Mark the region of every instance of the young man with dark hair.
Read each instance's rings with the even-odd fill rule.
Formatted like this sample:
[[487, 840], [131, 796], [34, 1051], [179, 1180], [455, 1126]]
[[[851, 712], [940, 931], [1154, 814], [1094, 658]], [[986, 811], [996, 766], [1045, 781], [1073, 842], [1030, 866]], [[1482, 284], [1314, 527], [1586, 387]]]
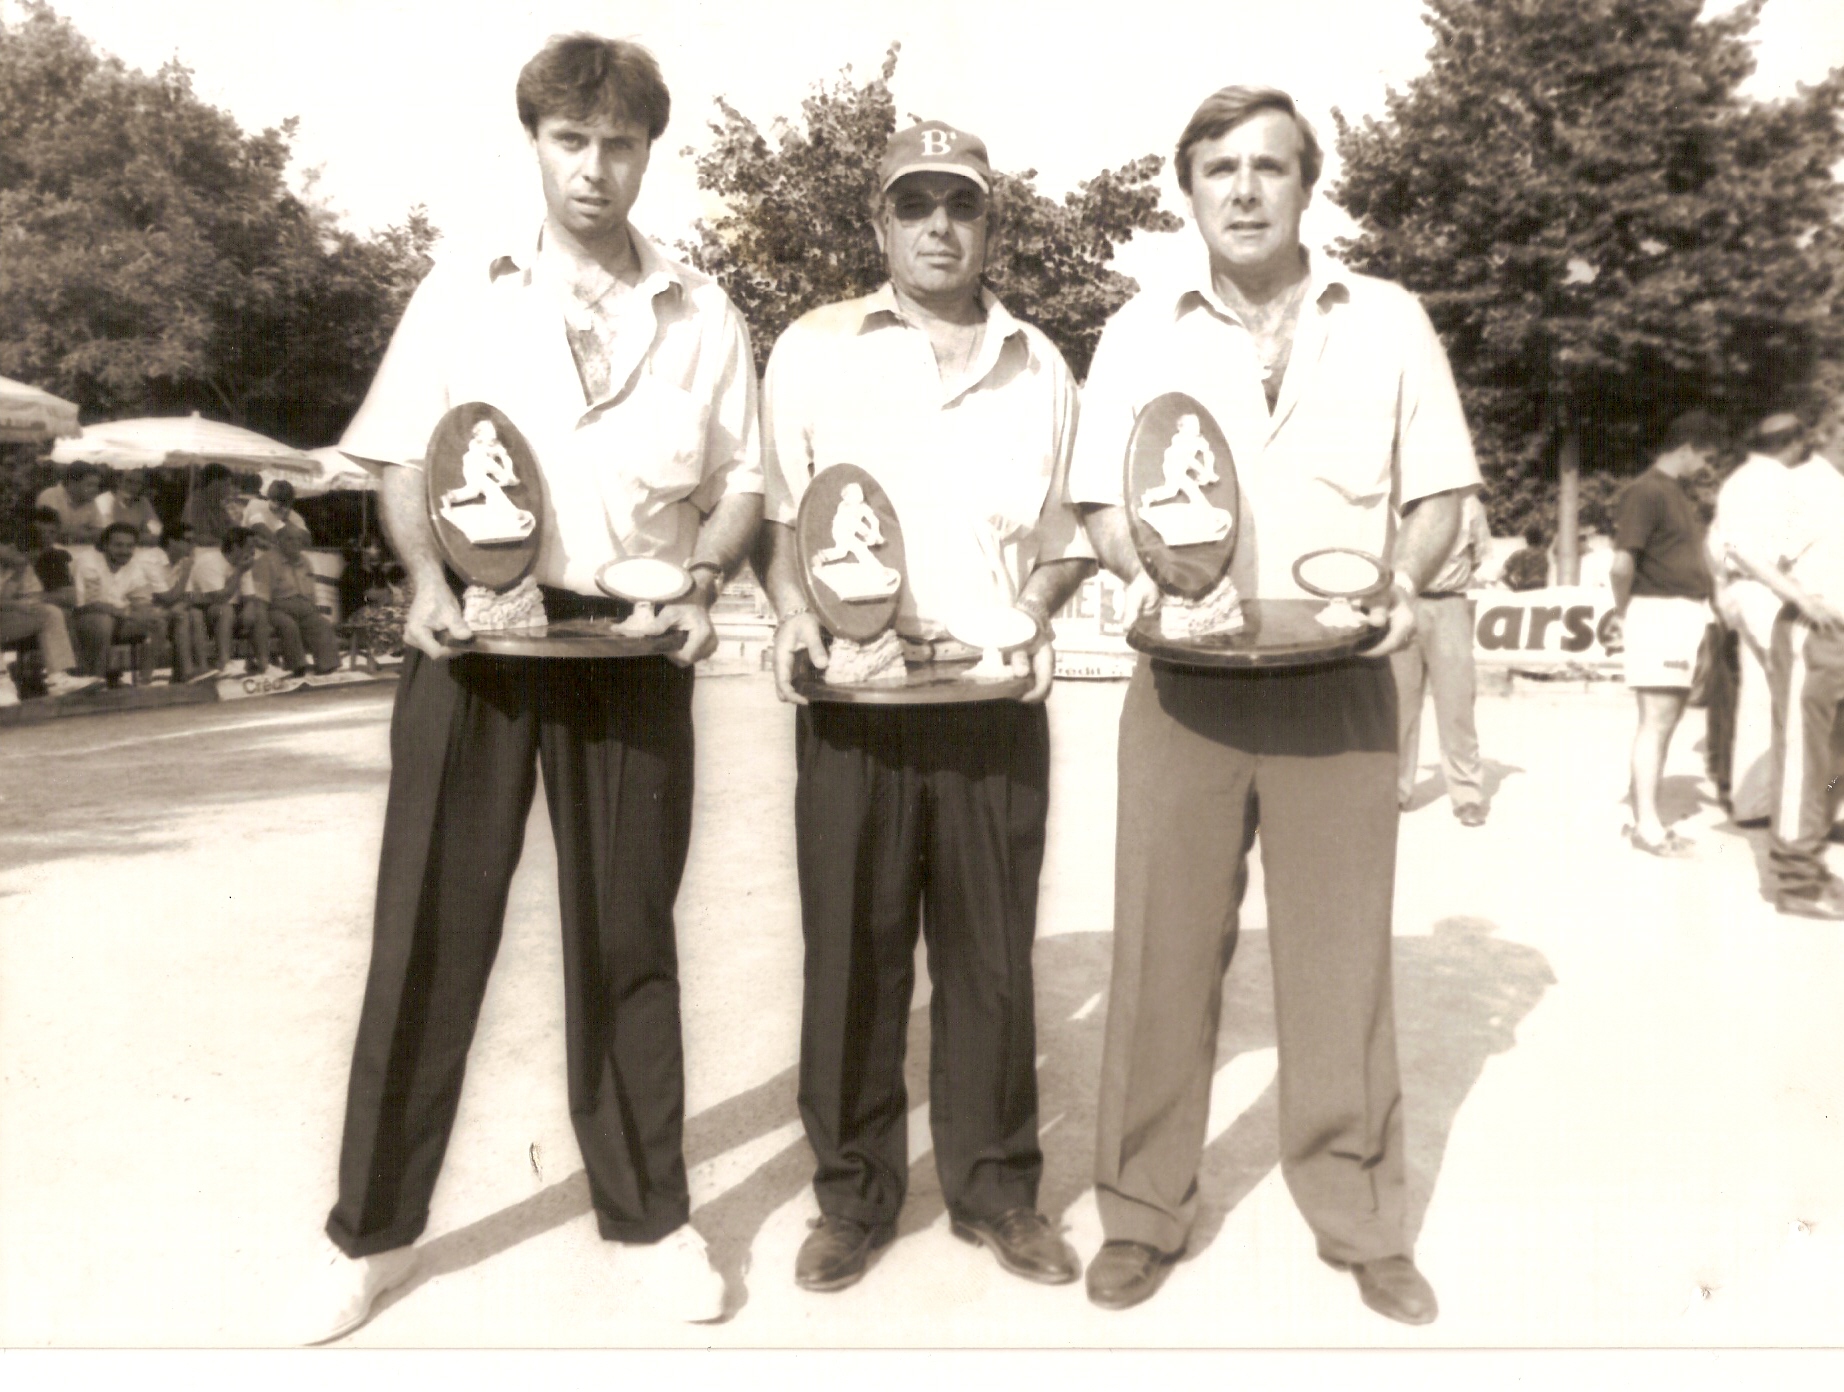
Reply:
[[58, 540], [68, 545], [89, 545], [97, 543], [104, 520], [97, 502], [103, 482], [102, 468], [94, 463], [79, 460], [65, 467], [60, 482], [40, 491], [36, 500], [38, 508], [54, 510], [59, 520]]
[[99, 679], [77, 675], [77, 661], [64, 608], [46, 599], [44, 587], [32, 564], [29, 550], [19, 543], [28, 541], [29, 529], [23, 521], [8, 527], [0, 538], [0, 643], [10, 647], [35, 639], [45, 672], [45, 694], [54, 697], [77, 694], [96, 688]]
[[1682, 856], [1691, 853], [1692, 842], [1662, 824], [1656, 799], [1668, 746], [1686, 704], [1700, 644], [1709, 621], [1710, 577], [1704, 554], [1704, 526], [1684, 483], [1710, 473], [1724, 441], [1720, 426], [1706, 411], [1691, 411], [1677, 417], [1668, 428], [1652, 467], [1626, 487], [1617, 508], [1611, 581], [1617, 608], [1623, 617], [1625, 678], [1637, 701], [1638, 721], [1631, 756], [1631, 790], [1634, 818], [1629, 834], [1633, 847], [1653, 855]]
[[79, 557], [74, 567], [76, 638], [85, 674], [107, 678], [108, 649], [114, 644], [138, 640], [138, 658], [141, 682], [150, 682], [166, 627], [165, 619], [153, 608], [151, 584], [136, 559], [138, 529], [132, 523], [113, 523], [102, 529], [97, 550]]
[[205, 660], [207, 677], [229, 672], [234, 660], [234, 642], [245, 580], [259, 556], [251, 530], [240, 526], [229, 529], [218, 547], [195, 546], [188, 581], [187, 599], [213, 643]]
[[[362, 1324], [380, 1293], [410, 1278], [451, 1126], [540, 768], [557, 851], [564, 951], [568, 1099], [599, 1229], [649, 1301], [668, 1316], [704, 1321], [722, 1313], [723, 1284], [693, 1228], [682, 1144], [684, 1085], [673, 908], [690, 841], [693, 773], [692, 666], [716, 646], [708, 611], [726, 575], [745, 557], [762, 513], [755, 374], [744, 323], [715, 282], [666, 256], [627, 220], [670, 106], [655, 60], [636, 44], [577, 34], [551, 40], [520, 75], [519, 108], [543, 188], [543, 225], [489, 258], [441, 261], [416, 290], [341, 449], [380, 471], [385, 529], [416, 590], [405, 619], [406, 658], [393, 717], [391, 782], [380, 861], [372, 961], [354, 1050], [329, 1246], [302, 1338], [323, 1341]], [[658, 612], [685, 640], [668, 658], [501, 657], [465, 650], [471, 632], [428, 520], [423, 458], [433, 429], [452, 407], [483, 400], [504, 411], [528, 442], [544, 484], [534, 575], [552, 620], [612, 612], [596, 576], [622, 556], [653, 556], [685, 567], [694, 593]]]

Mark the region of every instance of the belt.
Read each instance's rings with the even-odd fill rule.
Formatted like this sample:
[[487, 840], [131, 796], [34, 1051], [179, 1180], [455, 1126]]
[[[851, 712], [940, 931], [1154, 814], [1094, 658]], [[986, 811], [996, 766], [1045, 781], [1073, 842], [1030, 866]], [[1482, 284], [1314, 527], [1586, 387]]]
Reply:
[[1466, 598], [1466, 592], [1459, 590], [1444, 590], [1442, 591], [1429, 591], [1423, 592], [1417, 597], [1429, 600], [1437, 599]]

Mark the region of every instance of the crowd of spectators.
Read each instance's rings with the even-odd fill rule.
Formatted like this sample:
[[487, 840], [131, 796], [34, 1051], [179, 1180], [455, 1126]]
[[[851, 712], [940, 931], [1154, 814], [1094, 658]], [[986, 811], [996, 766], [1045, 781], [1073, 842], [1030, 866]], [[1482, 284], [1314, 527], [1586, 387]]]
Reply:
[[[7, 666], [0, 666], [0, 700], [80, 694], [121, 680], [110, 653], [126, 645], [143, 683], [167, 667], [174, 683], [207, 681], [240, 670], [270, 677], [333, 672], [340, 661], [340, 634], [317, 603], [315, 574], [304, 552], [313, 538], [292, 485], [210, 463], [198, 470], [177, 522], [163, 522], [143, 470], [116, 471], [82, 461], [69, 465], [18, 514], [0, 519], [0, 642]], [[348, 618], [371, 655], [401, 653], [402, 572], [379, 544], [369, 541], [358, 555], [357, 591], [365, 601]]]

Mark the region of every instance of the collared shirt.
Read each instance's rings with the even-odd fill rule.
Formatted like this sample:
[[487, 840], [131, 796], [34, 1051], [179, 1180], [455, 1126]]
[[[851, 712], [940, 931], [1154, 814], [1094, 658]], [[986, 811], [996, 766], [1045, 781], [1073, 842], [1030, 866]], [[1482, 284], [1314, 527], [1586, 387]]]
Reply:
[[291, 507], [278, 514], [267, 499], [251, 499], [244, 507], [241, 514], [240, 525], [251, 528], [262, 527], [272, 532], [286, 528], [292, 527], [311, 537], [311, 531], [302, 515]]
[[128, 502], [123, 500], [112, 490], [98, 495], [94, 504], [102, 526], [124, 521], [134, 525], [142, 536], [160, 537], [163, 533], [163, 526], [150, 500], [145, 495]]
[[145, 552], [137, 551], [133, 557], [119, 569], [112, 568], [103, 553], [93, 552], [77, 557], [73, 567], [77, 606], [100, 603], [126, 609], [151, 603], [152, 586], [140, 560]]
[[1483, 508], [1475, 494], [1469, 493], [1463, 497], [1460, 526], [1447, 560], [1434, 577], [1424, 588], [1428, 593], [1453, 593], [1465, 590], [1473, 584], [1477, 574], [1489, 555], [1492, 538]]
[[1844, 605], [1844, 475], [1824, 456], [1816, 455], [1790, 471], [1789, 497], [1795, 503], [1783, 558], [1792, 579], [1803, 589], [1834, 606]]
[[489, 402], [505, 413], [532, 447], [545, 486], [536, 579], [582, 593], [599, 594], [594, 577], [606, 563], [626, 556], [656, 556], [682, 564], [688, 559], [703, 518], [727, 495], [761, 493], [756, 381], [745, 325], [716, 282], [669, 259], [630, 227], [642, 279], [622, 296], [606, 395], [590, 398], [566, 333], [567, 291], [545, 267], [536, 242], [522, 253], [438, 265], [416, 290], [362, 406], [339, 444], [342, 451], [371, 463], [421, 466], [431, 434], [450, 407], [471, 401]]
[[1271, 413], [1262, 383], [1262, 363], [1252, 336], [1212, 287], [1207, 264], [1181, 290], [1145, 290], [1118, 311], [1105, 327], [1083, 391], [1083, 424], [1071, 469], [1071, 497], [1079, 504], [1122, 504], [1125, 450], [1137, 412], [1157, 395], [1182, 391], [1202, 403], [1220, 425], [1230, 446], [1242, 504], [1230, 576], [1244, 597], [1307, 598], [1291, 576], [1297, 558], [1319, 548], [1349, 546], [1388, 559], [1399, 509], [1426, 496], [1479, 485], [1480, 476], [1447, 357], [1423, 308], [1409, 291], [1315, 255], [1309, 259], [1309, 285], [1276, 405]]
[[822, 307], [791, 324], [774, 347], [764, 383], [765, 510], [769, 520], [793, 526], [806, 486], [819, 471], [838, 463], [852, 463], [868, 471], [887, 492], [901, 528], [908, 574], [897, 616], [898, 631], [917, 637], [940, 637], [950, 616], [966, 608], [1012, 603], [1034, 568], [1048, 561], [1093, 555], [1077, 515], [1066, 499], [1065, 483], [1079, 404], [1073, 379], [1059, 352], [1039, 330], [1014, 318], [994, 296], [982, 294], [987, 319], [979, 352], [960, 379], [944, 383], [927, 332], [904, 317], [888, 283], [871, 295]]
[[291, 564], [278, 549], [273, 549], [259, 555], [248, 574], [250, 591], [256, 597], [267, 602], [299, 597], [314, 603], [316, 597], [315, 574], [305, 554]]
[[1709, 527], [1708, 550], [1713, 565], [1726, 583], [1760, 586], [1726, 555], [1730, 546], [1766, 565], [1784, 554], [1794, 504], [1791, 495], [1793, 470], [1773, 456], [1752, 453], [1723, 482], [1718, 491], [1713, 519]]

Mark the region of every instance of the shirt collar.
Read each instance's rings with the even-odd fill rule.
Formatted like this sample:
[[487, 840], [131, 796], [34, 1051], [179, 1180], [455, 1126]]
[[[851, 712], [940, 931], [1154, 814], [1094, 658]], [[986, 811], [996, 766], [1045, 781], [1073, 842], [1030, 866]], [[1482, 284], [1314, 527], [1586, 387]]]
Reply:
[[[1302, 255], [1306, 258], [1308, 275], [1307, 300], [1324, 312], [1333, 304], [1349, 299], [1353, 273], [1344, 264], [1326, 254], [1302, 247]], [[1215, 289], [1207, 252], [1195, 260], [1182, 280], [1178, 282], [1174, 305], [1175, 319], [1200, 303], [1222, 316], [1240, 322], [1238, 316], [1225, 303]]]
[[[887, 281], [860, 301], [863, 310], [859, 332], [894, 324], [909, 327], [916, 327], [904, 314], [896, 298], [892, 283]], [[989, 339], [1004, 340], [1022, 331], [1023, 326], [990, 290], [981, 287], [980, 300], [987, 317]]]
[[[629, 221], [626, 228], [636, 255], [639, 271], [638, 289], [646, 287], [657, 279], [660, 283], [653, 286], [654, 294], [670, 285], [683, 290], [687, 287], [679, 266], [667, 257]], [[543, 223], [528, 244], [510, 247], [489, 260], [489, 279], [495, 279], [514, 273], [522, 275], [525, 284], [530, 285], [543, 241]]]

